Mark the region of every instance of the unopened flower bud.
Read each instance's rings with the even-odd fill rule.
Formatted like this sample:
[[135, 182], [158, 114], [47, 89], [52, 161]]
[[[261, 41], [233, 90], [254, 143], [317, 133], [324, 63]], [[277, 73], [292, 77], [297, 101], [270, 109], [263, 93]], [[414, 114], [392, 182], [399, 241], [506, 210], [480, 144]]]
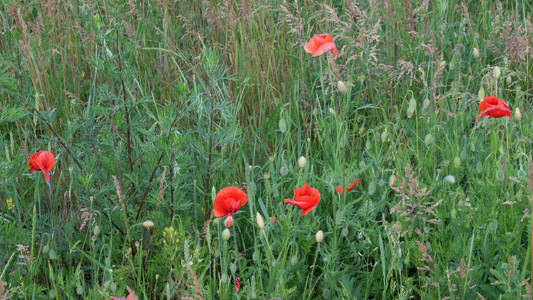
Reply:
[[322, 242], [324, 238], [324, 234], [322, 230], [320, 230], [316, 232], [315, 239], [317, 243], [321, 243]]
[[283, 133], [285, 133], [287, 129], [287, 125], [285, 119], [281, 118], [279, 121], [278, 126], [279, 126], [279, 130]]
[[444, 177], [444, 181], [447, 183], [451, 184], [455, 184], [456, 181], [454, 176], [452, 175], [446, 175], [448, 176]]
[[389, 178], [389, 186], [392, 187], [395, 185], [396, 179], [395, 175], [391, 175]]
[[232, 224], [232, 216], [228, 216], [225, 221], [224, 223], [226, 227], [230, 227]]
[[265, 225], [264, 220], [260, 213], [258, 211], [256, 214], [256, 220], [257, 224], [260, 229], [263, 229]]
[[388, 137], [388, 132], [386, 128], [382, 133], [381, 135], [381, 139], [382, 143], [385, 143], [386, 142]]
[[290, 264], [293, 265], [295, 265], [298, 261], [298, 257], [297, 255], [293, 255], [290, 260]]
[[330, 107], [329, 110], [330, 114], [334, 116], [336, 115], [336, 113], [334, 109]]
[[434, 138], [432, 134], [427, 134], [424, 139], [424, 142], [426, 145], [427, 146], [431, 145], [434, 141]]
[[423, 102], [423, 106], [422, 110], [424, 111], [428, 108], [430, 104], [430, 100], [426, 97]]
[[342, 81], [338, 81], [337, 83], [337, 87], [340, 93], [345, 94], [347, 92], [347, 88], [344, 82]]
[[494, 66], [493, 72], [493, 76], [495, 80], [496, 78], [496, 80], [500, 78], [501, 72], [501, 68], [497, 66], [495, 68]]
[[227, 228], [225, 228], [222, 233], [222, 236], [223, 240], [227, 241], [227, 239], [228, 241], [231, 235], [230, 230]]
[[301, 156], [298, 160], [298, 166], [302, 169], [306, 166], [307, 162], [307, 159], [303, 156]]
[[473, 55], [475, 58], [479, 58], [480, 54], [479, 50], [477, 48], [473, 48]]
[[93, 234], [96, 236], [98, 236], [101, 231], [100, 227], [97, 225], [95, 225], [93, 230]]
[[459, 168], [461, 164], [461, 160], [460, 158], [456, 156], [454, 159], [454, 162], [455, 168]]
[[483, 87], [480, 87], [480, 88], [478, 92], [478, 97], [480, 102], [484, 100], [485, 96], [485, 91]]
[[521, 120], [522, 116], [520, 109], [517, 106], [515, 109], [514, 115], [516, 120], [519, 121]]
[[280, 168], [280, 175], [282, 176], [286, 176], [288, 173], [288, 168], [284, 166]]
[[409, 101], [407, 113], [407, 117], [410, 118], [411, 118], [416, 110], [416, 99], [413, 97], [411, 97], [411, 99]]

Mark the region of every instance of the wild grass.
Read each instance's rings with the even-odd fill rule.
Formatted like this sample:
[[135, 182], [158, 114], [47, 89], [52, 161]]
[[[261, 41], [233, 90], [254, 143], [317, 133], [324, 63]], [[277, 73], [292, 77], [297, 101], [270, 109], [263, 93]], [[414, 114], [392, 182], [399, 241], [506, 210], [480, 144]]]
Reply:
[[[0, 2], [0, 299], [107, 299], [111, 296], [125, 297], [130, 288], [141, 299], [408, 299], [515, 299], [531, 297], [531, 250], [532, 152], [533, 46], [532, 2], [524, 0], [480, 1], [445, 0], [247, 1], [138, 1], [16, 1]], [[211, 215], [215, 192], [226, 186], [246, 187], [249, 201], [235, 216], [228, 241], [222, 238], [224, 223]], [[282, 202], [306, 182], [321, 192], [320, 204], [308, 216]], [[479, 100], [492, 94], [506, 101], [513, 111], [512, 120], [483, 118], [475, 122]], [[317, 33], [331, 33], [340, 55], [312, 57], [302, 46]], [[40, 172], [30, 173], [27, 163], [30, 154], [39, 150], [54, 152], [56, 160], [48, 186]], [[339, 195], [334, 189], [357, 179], [362, 183], [353, 190]], [[265, 228], [258, 228], [256, 213], [264, 218]], [[296, 161], [303, 155], [308, 163], [301, 169]], [[322, 242], [314, 240], [319, 229], [325, 234]]]

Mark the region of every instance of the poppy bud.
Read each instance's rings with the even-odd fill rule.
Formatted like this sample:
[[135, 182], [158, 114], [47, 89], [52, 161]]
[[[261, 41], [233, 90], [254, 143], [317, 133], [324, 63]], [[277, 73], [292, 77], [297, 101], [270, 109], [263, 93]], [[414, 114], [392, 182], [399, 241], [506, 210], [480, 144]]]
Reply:
[[393, 187], [396, 181], [396, 179], [395, 175], [391, 175], [389, 178], [389, 186], [392, 187]]
[[382, 143], [385, 143], [386, 142], [388, 137], [388, 132], [386, 128], [382, 133], [381, 135], [381, 139]]
[[288, 168], [284, 166], [280, 168], [280, 175], [282, 176], [286, 176], [288, 173]]
[[298, 166], [302, 169], [306, 166], [307, 162], [307, 159], [303, 156], [301, 156], [298, 160]]
[[278, 127], [279, 125], [279, 130], [283, 133], [285, 133], [287, 130], [287, 125], [285, 119], [281, 118], [279, 121]]
[[485, 91], [483, 87], [480, 87], [479, 91], [478, 92], [478, 97], [480, 102], [484, 100], [483, 99], [485, 98]]
[[223, 240], [227, 241], [228, 240], [229, 240], [231, 233], [230, 235], [230, 230], [227, 228], [223, 230], [222, 235]]
[[230, 227], [232, 223], [232, 216], [228, 216], [225, 221], [225, 225], [226, 227]]
[[263, 229], [265, 225], [264, 220], [260, 213], [258, 211], [256, 214], [256, 221], [258, 225], [259, 228], [262, 229]]
[[413, 97], [412, 96], [409, 102], [407, 113], [408, 118], [411, 118], [414, 113], [416, 110], [416, 99]]
[[342, 81], [338, 81], [337, 83], [337, 87], [340, 93], [345, 94], [347, 92], [347, 88], [344, 82]]
[[336, 115], [336, 113], [334, 109], [330, 107], [329, 110], [330, 114], [334, 116]]
[[424, 142], [426, 145], [427, 146], [431, 145], [434, 141], [434, 136], [433, 138], [432, 134], [427, 134], [425, 137]]
[[100, 227], [97, 225], [96, 224], [93, 230], [93, 234], [96, 236], [98, 236], [101, 231]]
[[477, 48], [473, 48], [473, 55], [475, 58], [479, 58], [480, 54], [479, 50]]
[[295, 265], [298, 261], [298, 257], [297, 255], [293, 255], [290, 260], [290, 264], [293, 265]]
[[496, 78], [496, 80], [500, 78], [501, 72], [501, 68], [497, 66], [495, 68], [494, 66], [493, 72], [493, 76], [495, 80]]
[[520, 110], [517, 106], [515, 109], [515, 111], [514, 115], [516, 120], [519, 121], [521, 120], [522, 115]]
[[423, 106], [422, 110], [424, 111], [429, 107], [430, 103], [429, 99], [426, 97], [423, 102]]
[[315, 239], [317, 243], [321, 243], [322, 242], [324, 238], [324, 234], [322, 230], [320, 230], [316, 232]]
[[461, 160], [460, 158], [456, 156], [454, 159], [454, 162], [455, 168], [459, 168], [461, 164]]
[[455, 184], [455, 177], [452, 175], [447, 175], [444, 179], [444, 181], [450, 184]]

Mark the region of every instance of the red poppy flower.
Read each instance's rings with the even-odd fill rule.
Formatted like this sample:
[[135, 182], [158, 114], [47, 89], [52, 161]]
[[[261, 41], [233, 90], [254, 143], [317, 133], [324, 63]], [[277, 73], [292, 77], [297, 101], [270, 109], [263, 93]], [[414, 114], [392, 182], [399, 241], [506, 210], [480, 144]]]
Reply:
[[479, 104], [479, 108], [481, 112], [476, 118], [476, 122], [480, 118], [484, 116], [489, 116], [497, 118], [507, 116], [511, 121], [511, 111], [509, 107], [506, 103], [495, 96], [488, 96]]
[[335, 188], [337, 192], [341, 195], [343, 194], [344, 190], [342, 185], [337, 185]]
[[359, 180], [357, 177], [354, 182], [350, 182], [350, 185], [349, 183], [346, 189], [347, 191], [351, 191], [355, 186], [355, 185], [359, 185]]
[[274, 216], [272, 217], [270, 217], [271, 224], [272, 223], [276, 223], [277, 222], [277, 218]]
[[238, 278], [235, 278], [234, 282], [235, 286], [235, 289], [237, 293], [239, 292], [240, 284], [240, 282]]
[[[356, 180], [354, 182], [350, 182], [346, 188], [346, 191], [350, 191], [356, 186], [354, 185], [359, 185], [359, 180], [357, 177]], [[339, 185], [337, 185], [335, 189], [341, 195], [342, 195], [344, 191], [343, 186]]]
[[47, 151], [38, 151], [38, 152], [31, 154], [28, 162], [28, 166], [31, 167], [30, 171], [34, 171], [41, 170], [44, 174], [44, 178], [46, 182], [50, 181], [49, 171], [53, 168], [55, 160], [53, 154]]
[[224, 188], [217, 193], [213, 206], [214, 217], [222, 217], [226, 216], [228, 217], [225, 222], [226, 227], [230, 227], [232, 223], [232, 217], [235, 212], [239, 210], [242, 206], [246, 204], [248, 200], [246, 193], [239, 188], [230, 186]]
[[303, 188], [295, 188], [293, 191], [294, 195], [294, 199], [284, 199], [284, 202], [289, 204], [294, 205], [303, 210], [299, 215], [304, 215], [308, 213], [315, 208], [318, 204], [320, 200], [320, 194], [318, 190], [310, 187], [305, 183]]
[[315, 56], [319, 56], [328, 51], [332, 51], [332, 56], [336, 56], [338, 53], [337, 49], [330, 35], [328, 34], [319, 34], [313, 36], [309, 42], [304, 46], [304, 50], [308, 53], [312, 53], [314, 57]]

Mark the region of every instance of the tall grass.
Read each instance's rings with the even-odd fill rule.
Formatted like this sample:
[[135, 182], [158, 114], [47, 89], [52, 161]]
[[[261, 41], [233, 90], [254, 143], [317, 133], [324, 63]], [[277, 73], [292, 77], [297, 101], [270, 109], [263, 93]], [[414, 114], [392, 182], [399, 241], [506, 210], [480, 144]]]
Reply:
[[[530, 218], [528, 172], [532, 150], [533, 30], [530, 1], [389, 0], [383, 1], [187, 1], [5, 1], [0, 2], [0, 231], [0, 298], [106, 298], [126, 295], [129, 288], [144, 299], [331, 298], [517, 299], [530, 296]], [[223, 239], [224, 223], [211, 215], [215, 192], [227, 186], [246, 186], [249, 202], [235, 215], [229, 239]], [[521, 117], [475, 120], [478, 101], [486, 95], [496, 95], [521, 112]], [[304, 216], [282, 201], [305, 182], [321, 191], [321, 201], [314, 211]], [[39, 172], [30, 173], [27, 164], [29, 153], [47, 149], [57, 156], [50, 186], [45, 185]], [[312, 57], [302, 47], [316, 33], [331, 33], [340, 55]], [[362, 183], [341, 195], [334, 190], [357, 179]], [[266, 220], [264, 229], [255, 224], [257, 212]], [[296, 162], [301, 155], [309, 162], [301, 169]], [[318, 244], [314, 234], [323, 230], [325, 239]]]

